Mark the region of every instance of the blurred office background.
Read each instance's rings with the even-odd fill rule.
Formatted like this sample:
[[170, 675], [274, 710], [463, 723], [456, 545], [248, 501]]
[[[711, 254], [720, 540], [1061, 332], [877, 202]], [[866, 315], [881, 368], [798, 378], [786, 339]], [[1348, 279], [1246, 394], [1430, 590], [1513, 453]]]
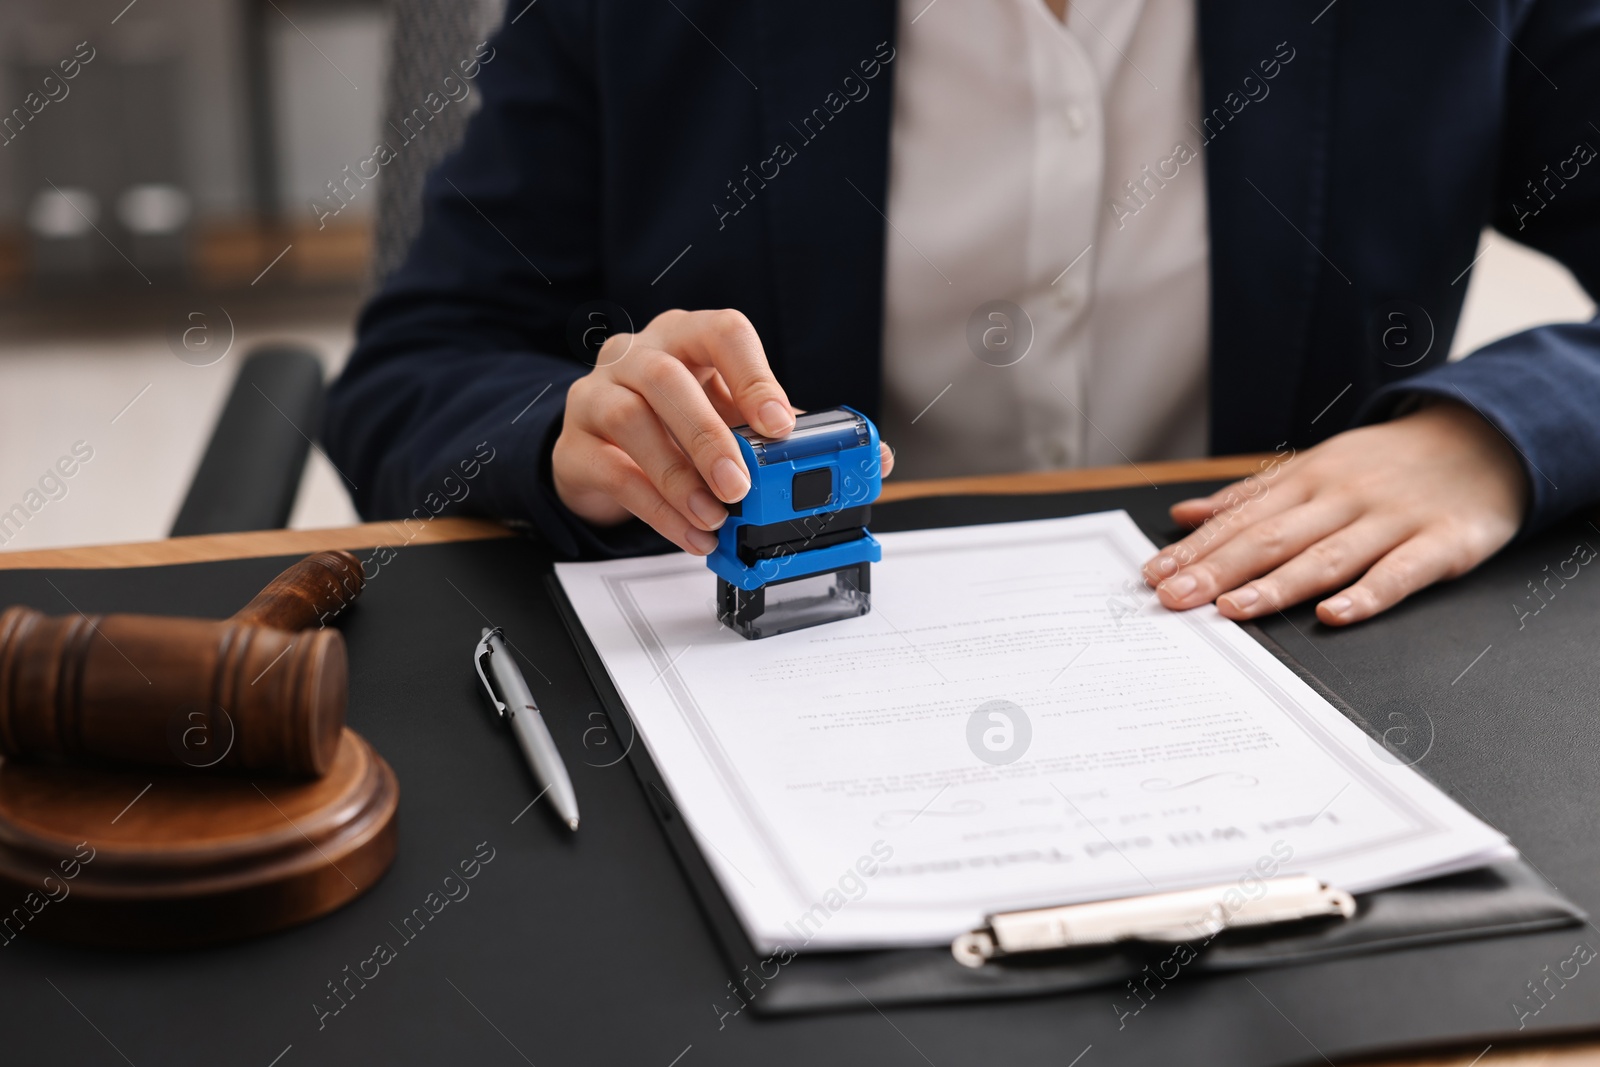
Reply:
[[[0, 512], [21, 500], [81, 440], [93, 453], [24, 527], [6, 536], [0, 550], [160, 538], [170, 527], [245, 351], [260, 342], [287, 340], [308, 345], [333, 375], [347, 355], [361, 298], [371, 285], [375, 211], [383, 194], [384, 172], [341, 203], [329, 191], [371, 153], [394, 114], [389, 76], [395, 24], [426, 4], [400, 0], [7, 0], [0, 14]], [[1562, 268], [1498, 235], [1487, 235], [1470, 286], [1456, 353], [1537, 322], [1587, 318], [1594, 308]], [[294, 527], [326, 526], [356, 521], [338, 475], [314, 450], [289, 521]], [[497, 16], [501, 0], [461, 0], [485, 35]], [[313, 201], [340, 208], [319, 224]]]

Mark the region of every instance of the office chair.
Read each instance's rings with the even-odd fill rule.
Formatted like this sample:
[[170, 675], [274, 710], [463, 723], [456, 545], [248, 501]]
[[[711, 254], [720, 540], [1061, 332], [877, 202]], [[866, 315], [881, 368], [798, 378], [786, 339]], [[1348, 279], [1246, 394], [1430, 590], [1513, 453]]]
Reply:
[[[280, 343], [255, 348], [245, 358], [170, 533], [176, 536], [281, 528], [288, 522], [311, 444], [320, 424], [325, 390], [320, 359], [307, 347]], [[404, 118], [495, 29], [505, 11], [505, 0], [389, 0], [392, 34], [384, 120], [399, 126]], [[401, 263], [420, 225], [422, 185], [427, 173], [458, 144], [479, 98], [475, 92], [460, 105], [446, 108], [383, 171], [379, 187], [371, 281], [378, 285]]]

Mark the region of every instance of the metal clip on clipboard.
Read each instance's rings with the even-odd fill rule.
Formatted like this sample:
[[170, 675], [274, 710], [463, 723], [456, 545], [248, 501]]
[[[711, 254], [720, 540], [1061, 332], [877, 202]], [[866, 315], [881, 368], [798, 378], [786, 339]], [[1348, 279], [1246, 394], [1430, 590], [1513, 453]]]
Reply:
[[1263, 880], [1264, 893], [1231, 908], [1224, 898], [1241, 890], [1233, 884], [1038, 909], [992, 914], [984, 927], [956, 937], [950, 949], [959, 963], [976, 969], [991, 959], [1022, 953], [1107, 945], [1127, 940], [1172, 944], [1207, 939], [1228, 928], [1269, 925], [1319, 917], [1351, 918], [1355, 912], [1355, 901], [1349, 892], [1326, 886], [1309, 874]]

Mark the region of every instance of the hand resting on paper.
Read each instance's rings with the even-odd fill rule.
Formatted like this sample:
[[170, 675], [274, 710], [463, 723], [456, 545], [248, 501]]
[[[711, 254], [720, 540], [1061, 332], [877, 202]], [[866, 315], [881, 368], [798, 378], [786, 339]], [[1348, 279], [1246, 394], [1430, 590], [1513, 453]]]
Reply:
[[[705, 556], [717, 547], [715, 533], [729, 516], [725, 505], [743, 499], [751, 483], [730, 427], [747, 424], [771, 438], [791, 432], [796, 411], [773, 375], [755, 328], [740, 311], [724, 310], [662, 312], [637, 334], [614, 334], [600, 349], [594, 370], [570, 386], [563, 425], [552, 452], [553, 483], [559, 498], [576, 516], [596, 525], [616, 525], [635, 515], [689, 553]], [[893, 469], [893, 455], [885, 444], [882, 451], [883, 474]]]
[[1510, 541], [1520, 527], [1530, 489], [1517, 452], [1498, 430], [1466, 406], [1445, 399], [1391, 422], [1350, 430], [1204, 498], [1181, 501], [1170, 510], [1174, 520], [1194, 531], [1144, 564], [1144, 576], [1167, 608], [1184, 609], [1215, 601], [1222, 615], [1242, 622], [1317, 596], [1334, 593], [1316, 606], [1317, 618], [1332, 626], [1368, 619], [1433, 583], [1468, 572]]

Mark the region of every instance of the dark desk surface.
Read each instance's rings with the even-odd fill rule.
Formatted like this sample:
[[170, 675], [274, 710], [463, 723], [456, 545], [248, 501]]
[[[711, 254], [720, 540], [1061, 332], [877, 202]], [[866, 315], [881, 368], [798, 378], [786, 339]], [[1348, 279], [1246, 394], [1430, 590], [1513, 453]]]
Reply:
[[[572, 767], [584, 804], [584, 829], [573, 839], [538, 808], [522, 810], [531, 793], [514, 748], [487, 716], [461, 712], [474, 698], [464, 645], [460, 679], [353, 664], [353, 722], [390, 757], [412, 797], [450, 795], [449, 804], [402, 803], [402, 854], [390, 876], [344, 912], [278, 937], [198, 953], [110, 954], [16, 942], [0, 950], [0, 1063], [239, 1063], [283, 1067], [312, 1063], [416, 1062], [539, 1063], [635, 1062], [662, 1067], [760, 1061], [777, 1043], [792, 1062], [987, 1064], [990, 1035], [1006, 1031], [1011, 1054], [1035, 1062], [1092, 1067], [1098, 1058], [1080, 1028], [1053, 1018], [1048, 1000], [986, 1006], [982, 1010], [910, 1009], [774, 1021], [718, 1014], [733, 1006], [692, 901], [624, 766], [609, 765], [618, 746], [580, 722], [561, 722], [557, 742], [585, 757]], [[440, 518], [413, 533], [388, 522], [324, 531], [281, 531], [0, 555], [0, 569], [127, 567], [293, 555], [319, 548], [438, 544], [506, 537], [495, 524]], [[891, 500], [939, 494], [1050, 492], [1238, 477], [1257, 467], [1247, 458], [899, 485], [885, 494]], [[508, 618], [531, 589], [519, 573], [497, 582], [525, 553], [510, 542], [454, 559], [456, 593], [442, 584], [437, 610], [418, 614], [410, 623], [447, 641], [481, 617]], [[264, 558], [225, 571], [197, 568], [198, 581], [176, 593], [160, 571], [128, 572], [114, 591], [92, 598], [90, 574], [71, 591], [91, 610], [134, 610], [159, 595], [169, 611], [223, 614], [276, 569], [278, 561]], [[1324, 1062], [1307, 1033], [1328, 1032], [1312, 988], [1267, 976], [1250, 1027], [1272, 1032], [1283, 1059]], [[1447, 1055], [1386, 1061], [1390, 1065], [1600, 1065], [1600, 1042], [1550, 1042], [1515, 1048], [1462, 1047]], [[1243, 982], [1197, 983], [1168, 1000], [1164, 1024], [1192, 1035], [1196, 1050], [1234, 1044], [1218, 1027], [1217, 998], [1237, 997]], [[392, 925], [427, 902], [456, 864], [486, 850], [495, 851], [463, 899], [443, 905], [424, 931], [409, 938]], [[336, 1015], [320, 1016], [312, 1004], [336, 1005], [327, 988], [370, 957], [378, 940], [398, 946], [394, 959]], [[582, 875], [584, 853], [626, 853], [636, 884], [611, 888], [604, 908]], [[558, 681], [582, 668], [538, 651], [559, 637], [523, 625], [518, 644]], [[652, 957], [667, 951], [675, 962], [674, 990], [647, 978], [645, 939]], [[1448, 951], [1423, 965], [1397, 953], [1393, 966], [1427, 983], [1430, 968], [1450, 967]], [[598, 953], [607, 963], [578, 969], [563, 988], [564, 962]], [[30, 581], [21, 574], [0, 581], [11, 598]], [[366, 603], [389, 599], [380, 570]], [[353, 649], [369, 622], [357, 615], [349, 623]], [[1482, 1021], [1487, 1031], [1506, 1027], [1496, 1018]]]

